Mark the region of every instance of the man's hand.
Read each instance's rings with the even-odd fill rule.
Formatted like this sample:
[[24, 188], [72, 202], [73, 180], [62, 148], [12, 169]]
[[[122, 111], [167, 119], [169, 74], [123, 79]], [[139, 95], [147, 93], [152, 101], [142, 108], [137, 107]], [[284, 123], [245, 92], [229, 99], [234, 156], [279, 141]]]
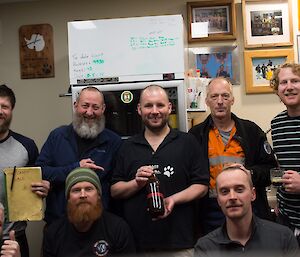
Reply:
[[18, 243], [15, 239], [15, 230], [14, 232], [13, 230], [9, 232], [9, 240], [5, 240], [1, 248], [1, 257], [21, 257], [20, 248]]
[[151, 166], [140, 166], [142, 167], [138, 168], [135, 178], [136, 183], [137, 183], [139, 188], [140, 188], [144, 187], [147, 183], [149, 178], [153, 173], [153, 167]]
[[42, 180], [41, 182], [36, 182], [31, 184], [31, 188], [32, 192], [36, 193], [39, 196], [43, 198], [47, 196], [50, 188], [50, 182], [46, 180]]
[[80, 166], [81, 167], [88, 168], [96, 171], [97, 170], [105, 171], [104, 170], [104, 168], [100, 166], [97, 166], [93, 160], [89, 158], [87, 159], [83, 159], [79, 162]]
[[300, 193], [300, 174], [296, 171], [292, 170], [288, 170], [286, 171], [285, 171], [283, 176], [282, 177], [282, 181], [286, 192], [293, 193]]

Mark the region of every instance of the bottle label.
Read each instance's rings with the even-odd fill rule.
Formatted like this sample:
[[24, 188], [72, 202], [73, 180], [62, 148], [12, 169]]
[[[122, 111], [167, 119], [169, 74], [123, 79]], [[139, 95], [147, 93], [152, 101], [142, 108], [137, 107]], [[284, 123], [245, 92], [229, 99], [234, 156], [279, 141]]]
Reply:
[[158, 192], [152, 192], [147, 195], [147, 199], [158, 196], [164, 198], [164, 195], [162, 193]]

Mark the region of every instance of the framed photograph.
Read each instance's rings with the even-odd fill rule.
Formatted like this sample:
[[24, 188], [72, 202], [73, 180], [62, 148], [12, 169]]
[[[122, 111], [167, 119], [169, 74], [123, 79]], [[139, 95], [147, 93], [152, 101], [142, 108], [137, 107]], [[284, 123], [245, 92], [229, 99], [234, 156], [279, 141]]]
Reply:
[[196, 65], [197, 71], [198, 69], [200, 73], [200, 77], [205, 78], [213, 78], [221, 76], [224, 77], [228, 78], [232, 78], [232, 53], [223, 52], [219, 52], [217, 53], [197, 54], [196, 59]]
[[244, 60], [246, 92], [247, 94], [264, 93], [272, 93], [273, 91], [269, 85], [270, 79], [272, 78], [273, 72], [278, 66], [286, 62], [294, 62], [294, 52], [293, 48], [277, 48], [279, 49], [259, 50], [249, 50], [244, 52]]
[[236, 37], [236, 26], [235, 9], [234, 0], [217, 0], [215, 1], [187, 2], [188, 26], [188, 38], [189, 42], [209, 41], [214, 40], [234, 40]]
[[267, 0], [263, 1], [251, 0], [242, 0], [243, 18], [244, 36], [244, 40], [245, 48], [265, 47], [276, 46], [284, 46], [293, 45], [292, 10], [291, 4], [292, 6], [291, 0]]

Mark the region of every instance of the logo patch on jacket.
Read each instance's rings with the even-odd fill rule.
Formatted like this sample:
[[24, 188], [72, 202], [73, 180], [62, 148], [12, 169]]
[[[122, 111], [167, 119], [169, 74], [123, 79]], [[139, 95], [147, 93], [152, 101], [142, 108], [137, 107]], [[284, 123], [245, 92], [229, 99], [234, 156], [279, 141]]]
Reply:
[[102, 257], [107, 255], [109, 251], [109, 247], [108, 243], [104, 240], [99, 240], [101, 241], [97, 241], [94, 245], [94, 254], [95, 252], [96, 256], [98, 256]]
[[264, 145], [264, 149], [267, 154], [271, 154], [272, 153], [272, 149], [269, 143], [267, 142], [269, 141], [265, 141], [263, 147]]

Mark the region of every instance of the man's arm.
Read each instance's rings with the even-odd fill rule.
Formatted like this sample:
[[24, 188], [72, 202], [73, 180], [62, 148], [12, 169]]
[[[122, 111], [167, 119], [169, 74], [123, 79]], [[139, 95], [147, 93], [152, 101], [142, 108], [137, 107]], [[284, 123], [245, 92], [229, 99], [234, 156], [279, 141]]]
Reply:
[[141, 189], [147, 184], [148, 179], [153, 173], [153, 168], [150, 166], [141, 166], [137, 171], [135, 178], [129, 181], [120, 181], [116, 183], [111, 186], [111, 194], [113, 198], [118, 199], [124, 199], [128, 198], [133, 195]]
[[175, 205], [186, 203], [191, 201], [202, 197], [207, 193], [208, 187], [208, 186], [200, 184], [194, 184], [181, 191], [166, 198], [165, 199], [165, 205], [166, 209], [165, 213], [163, 217], [167, 217], [172, 211]]

